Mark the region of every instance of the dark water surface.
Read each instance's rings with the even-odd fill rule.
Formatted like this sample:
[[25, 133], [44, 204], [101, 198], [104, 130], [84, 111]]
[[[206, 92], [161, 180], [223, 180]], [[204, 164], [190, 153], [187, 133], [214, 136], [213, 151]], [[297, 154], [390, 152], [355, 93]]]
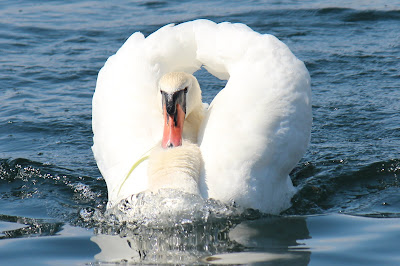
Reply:
[[[400, 82], [400, 1], [353, 1], [351, 5], [343, 1], [224, 1], [50, 1], [1, 1], [0, 9], [0, 265], [63, 265], [93, 263], [100, 261], [128, 261], [146, 263], [259, 263], [307, 265], [342, 264], [400, 265], [400, 259]], [[296, 56], [305, 62], [312, 79], [314, 121], [311, 142], [308, 152], [292, 173], [292, 178], [299, 191], [293, 199], [293, 206], [279, 217], [263, 216], [256, 212], [202, 222], [173, 224], [168, 228], [157, 229], [124, 224], [112, 224], [109, 217], [103, 215], [107, 199], [106, 188], [92, 155], [91, 102], [98, 72], [108, 57], [114, 53], [134, 31], [140, 31], [147, 35], [168, 23], [177, 23], [198, 18], [206, 18], [218, 22], [227, 21], [244, 23], [259, 32], [273, 34], [286, 43]], [[208, 103], [225, 84], [201, 70], [197, 76]]]

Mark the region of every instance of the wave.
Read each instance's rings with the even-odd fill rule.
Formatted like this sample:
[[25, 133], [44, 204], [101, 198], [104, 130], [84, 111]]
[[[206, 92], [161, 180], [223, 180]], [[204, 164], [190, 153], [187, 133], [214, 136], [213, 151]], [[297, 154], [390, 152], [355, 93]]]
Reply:
[[301, 167], [294, 170], [292, 174], [295, 183], [300, 187], [299, 191], [292, 200], [293, 206], [283, 214], [303, 214], [305, 215], [337, 212], [344, 213], [378, 217], [400, 217], [400, 200], [398, 196], [400, 192], [400, 159], [392, 159], [392, 160], [376, 162], [352, 171], [345, 172], [340, 175], [333, 175], [329, 173], [320, 172], [317, 166], [310, 163], [306, 163]]
[[[139, 224], [154, 227], [175, 224], [205, 222], [221, 219], [237, 220], [262, 218], [262, 213], [252, 210], [244, 209], [234, 204], [226, 205], [211, 199], [205, 200], [199, 197], [175, 191], [162, 191], [158, 194], [148, 193], [140, 193], [131, 197], [112, 208], [106, 211], [107, 195], [107, 187], [103, 180], [85, 176], [75, 176], [72, 170], [29, 160], [22, 158], [17, 159], [0, 159], [0, 183], [2, 190], [0, 194], [0, 198], [4, 199], [0, 207], [4, 205], [6, 209], [18, 208], [13, 214], [27, 217], [36, 207], [43, 218], [56, 218], [61, 221], [91, 227], [104, 223], [108, 220], [122, 224], [126, 223]], [[375, 216], [399, 216], [400, 202], [398, 195], [400, 191], [400, 159], [394, 159], [375, 163], [353, 170], [340, 170], [344, 174], [335, 175], [336, 170], [322, 170], [326, 168], [308, 162], [295, 169], [291, 174], [294, 183], [299, 189], [298, 193], [292, 198], [292, 207], [281, 214], [286, 215], [302, 215], [338, 212]]]
[[79, 221], [78, 210], [89, 206], [100, 210], [105, 209], [107, 197], [106, 186], [104, 181], [85, 176], [76, 176], [72, 170], [38, 162], [23, 158], [15, 159], [0, 159], [0, 198], [4, 200], [0, 204], [0, 209], [3, 213], [7, 213], [14, 216], [39, 217], [45, 219], [55, 219], [61, 222], [76, 223]]
[[400, 20], [400, 10], [361, 10], [346, 8], [339, 8], [333, 7], [331, 8], [324, 8], [317, 10], [317, 14], [321, 16], [330, 15], [338, 16], [339, 19], [345, 22], [357, 22], [368, 21], [391, 20]]

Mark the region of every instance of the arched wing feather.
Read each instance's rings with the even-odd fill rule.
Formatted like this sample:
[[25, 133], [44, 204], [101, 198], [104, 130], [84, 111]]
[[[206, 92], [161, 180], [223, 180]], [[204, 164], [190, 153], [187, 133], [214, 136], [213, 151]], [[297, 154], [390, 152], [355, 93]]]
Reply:
[[290, 206], [290, 201], [294, 190], [288, 175], [304, 154], [309, 141], [312, 120], [311, 107], [310, 76], [303, 63], [294, 56], [287, 46], [271, 35], [261, 35], [242, 24], [221, 23], [217, 25], [200, 25], [197, 32], [198, 46], [198, 58], [212, 74], [223, 78], [229, 77], [226, 87], [215, 97], [208, 110], [202, 126], [199, 141], [205, 166], [203, 174], [203, 191], [207, 196], [227, 202], [234, 200], [242, 206], [256, 208], [269, 213], [276, 213]]
[[117, 53], [109, 58], [99, 73], [93, 100], [93, 110], [92, 115], [94, 139], [93, 152], [99, 168], [107, 183], [110, 205], [127, 196], [145, 190], [147, 186], [147, 162], [141, 163], [129, 177], [120, 191], [121, 185], [126, 178], [129, 171], [134, 164], [162, 138], [162, 115], [158, 87], [158, 80], [163, 74], [173, 71], [180, 71], [193, 72], [199, 68], [200, 64], [195, 58], [196, 51], [194, 43], [193, 32], [183, 28], [179, 33], [175, 31], [173, 25], [167, 25], [146, 38], [139, 32], [133, 34], [118, 51]]

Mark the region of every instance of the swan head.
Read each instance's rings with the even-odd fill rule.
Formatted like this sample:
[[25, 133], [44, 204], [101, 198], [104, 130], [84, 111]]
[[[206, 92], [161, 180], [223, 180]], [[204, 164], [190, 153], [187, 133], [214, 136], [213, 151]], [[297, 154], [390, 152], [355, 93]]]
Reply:
[[176, 147], [182, 145], [182, 136], [184, 123], [185, 119], [197, 106], [202, 104], [201, 99], [201, 91], [197, 80], [193, 75], [182, 72], [173, 72], [163, 75], [159, 82], [159, 88], [160, 92], [163, 116], [164, 116], [164, 128], [162, 142], [162, 148], [169, 148]]

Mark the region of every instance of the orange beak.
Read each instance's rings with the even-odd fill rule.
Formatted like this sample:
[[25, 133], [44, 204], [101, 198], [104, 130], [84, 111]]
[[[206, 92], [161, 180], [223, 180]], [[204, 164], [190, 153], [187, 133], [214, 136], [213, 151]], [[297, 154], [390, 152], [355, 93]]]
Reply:
[[163, 104], [164, 126], [163, 136], [162, 141], [162, 146], [164, 149], [168, 148], [177, 147], [182, 145], [182, 138], [183, 126], [185, 118], [185, 105], [184, 94], [180, 92], [176, 94], [171, 96], [171, 95], [164, 94]]

